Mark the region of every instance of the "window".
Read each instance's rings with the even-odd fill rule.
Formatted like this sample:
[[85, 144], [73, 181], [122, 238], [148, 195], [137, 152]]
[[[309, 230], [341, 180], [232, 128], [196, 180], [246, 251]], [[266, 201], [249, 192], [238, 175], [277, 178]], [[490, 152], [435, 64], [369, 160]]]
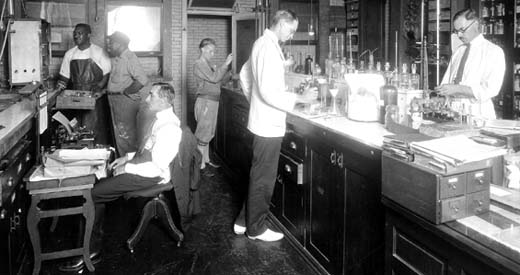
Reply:
[[135, 4], [118, 4], [110, 1], [107, 6], [107, 36], [116, 31], [120, 31], [126, 34], [130, 39], [129, 49], [134, 52], [139, 53], [147, 53], [146, 56], [157, 55], [161, 52], [161, 18], [162, 13], [161, 4], [143, 6]]

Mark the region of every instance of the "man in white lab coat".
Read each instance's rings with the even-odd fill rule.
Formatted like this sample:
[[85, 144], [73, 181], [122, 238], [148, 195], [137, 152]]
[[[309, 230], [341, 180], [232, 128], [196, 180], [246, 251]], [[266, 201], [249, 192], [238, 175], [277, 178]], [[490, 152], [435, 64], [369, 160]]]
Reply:
[[263, 36], [255, 41], [250, 58], [246, 65], [250, 71], [241, 75], [249, 79], [243, 79], [241, 83], [249, 83], [242, 87], [250, 102], [248, 129], [254, 134], [253, 143], [253, 155], [247, 199], [234, 225], [234, 232], [239, 235], [247, 232], [249, 238], [264, 241], [276, 241], [283, 238], [283, 234], [273, 231], [267, 227], [266, 218], [269, 210], [269, 206], [274, 187], [282, 138], [285, 134], [286, 124], [286, 112], [293, 110], [296, 102], [310, 102], [316, 99], [317, 93], [316, 89], [309, 89], [300, 95], [286, 91], [284, 72], [284, 65], [285, 59], [279, 44], [292, 38], [298, 27], [298, 20], [296, 14], [289, 10], [281, 10], [276, 12], [270, 28], [265, 30]]
[[492, 100], [499, 92], [501, 88], [505, 71], [505, 59], [503, 50], [498, 46], [485, 39], [481, 33], [480, 28], [479, 19], [476, 11], [468, 8], [460, 11], [455, 14], [453, 20], [454, 34], [456, 34], [463, 44], [458, 47], [453, 54], [440, 86], [435, 89], [441, 94], [455, 98], [456, 104], [459, 104], [458, 109], [467, 114], [470, 114], [475, 117], [485, 119], [492, 119], [496, 118], [494, 107]]

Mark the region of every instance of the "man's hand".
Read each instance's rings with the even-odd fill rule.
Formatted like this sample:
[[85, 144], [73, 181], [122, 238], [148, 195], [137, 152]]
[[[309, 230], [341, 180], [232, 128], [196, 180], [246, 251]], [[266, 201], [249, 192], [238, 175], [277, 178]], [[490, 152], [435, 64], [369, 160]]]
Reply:
[[104, 92], [103, 89], [96, 85], [97, 86], [94, 86], [92, 90], [93, 94], [94, 97], [101, 96], [103, 93]]
[[124, 165], [128, 160], [126, 156], [125, 156], [118, 158], [113, 161], [113, 162], [109, 164], [108, 169], [113, 170], [111, 169], [116, 169], [121, 166], [125, 166]]
[[435, 88], [435, 89], [440, 95], [447, 96], [463, 98], [474, 98], [471, 88], [468, 86], [456, 84], [443, 84], [441, 85]]
[[318, 95], [318, 91], [316, 87], [309, 87], [308, 89], [307, 87], [301, 95], [297, 95], [296, 100], [297, 103], [311, 103], [316, 100]]
[[232, 53], [228, 55], [225, 62], [226, 66], [230, 65], [233, 59], [233, 55]]

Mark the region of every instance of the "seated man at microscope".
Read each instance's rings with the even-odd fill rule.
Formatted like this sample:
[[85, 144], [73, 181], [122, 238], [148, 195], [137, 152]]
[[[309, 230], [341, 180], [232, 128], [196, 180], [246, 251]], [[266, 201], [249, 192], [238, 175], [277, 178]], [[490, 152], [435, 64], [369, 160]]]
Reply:
[[501, 88], [505, 71], [505, 59], [503, 50], [498, 46], [485, 39], [481, 33], [478, 14], [475, 10], [469, 8], [460, 11], [455, 14], [453, 20], [454, 33], [461, 40], [463, 44], [455, 50], [449, 64], [440, 86], [435, 88], [440, 94], [454, 98], [454, 102], [452, 102], [452, 109], [457, 109], [461, 112], [477, 118], [486, 119], [495, 119], [496, 116], [492, 100], [499, 92]]
[[[91, 32], [91, 27], [87, 24], [80, 23], [76, 25], [73, 34], [73, 39], [75, 46], [66, 52], [61, 65], [57, 85], [58, 90], [70, 89], [84, 91], [91, 91], [95, 94], [99, 94], [106, 86], [108, 81], [111, 68], [111, 63], [109, 58], [102, 48], [90, 42]], [[108, 110], [106, 97], [101, 97], [96, 100], [96, 109], [92, 111], [67, 112], [71, 114], [79, 117], [81, 124], [89, 130], [93, 130], [96, 137], [96, 142], [100, 144], [109, 144], [109, 139], [106, 132], [107, 127], [106, 120]]]
[[[138, 142], [140, 147], [137, 152], [128, 153], [112, 162], [109, 167], [113, 172], [113, 177], [106, 178], [95, 184], [92, 190], [92, 198], [95, 205], [95, 218], [90, 245], [92, 263], [97, 263], [101, 260], [100, 255], [102, 239], [102, 229], [105, 203], [116, 200], [128, 192], [145, 189], [156, 184], [164, 184], [169, 182], [171, 178], [170, 169], [170, 164], [178, 153], [182, 134], [179, 120], [173, 110], [174, 90], [172, 86], [166, 83], [158, 83], [153, 85], [149, 94], [146, 99], [147, 111], [155, 114], [155, 118], [138, 125], [145, 134]], [[66, 271], [77, 271], [83, 268], [84, 260], [79, 257], [65, 263], [59, 270]]]

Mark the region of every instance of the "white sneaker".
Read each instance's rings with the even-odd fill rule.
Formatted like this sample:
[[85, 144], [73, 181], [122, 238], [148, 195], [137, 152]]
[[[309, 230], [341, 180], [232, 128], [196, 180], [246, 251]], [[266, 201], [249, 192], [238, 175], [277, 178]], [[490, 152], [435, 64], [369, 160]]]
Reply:
[[234, 224], [233, 230], [234, 228], [234, 233], [237, 235], [243, 235], [245, 233], [246, 229], [247, 228], [236, 224]]
[[269, 229], [268, 228], [265, 232], [257, 236], [248, 236], [249, 239], [256, 240], [256, 239], [267, 242], [272, 242], [281, 240], [284, 236], [283, 233], [275, 232]]

